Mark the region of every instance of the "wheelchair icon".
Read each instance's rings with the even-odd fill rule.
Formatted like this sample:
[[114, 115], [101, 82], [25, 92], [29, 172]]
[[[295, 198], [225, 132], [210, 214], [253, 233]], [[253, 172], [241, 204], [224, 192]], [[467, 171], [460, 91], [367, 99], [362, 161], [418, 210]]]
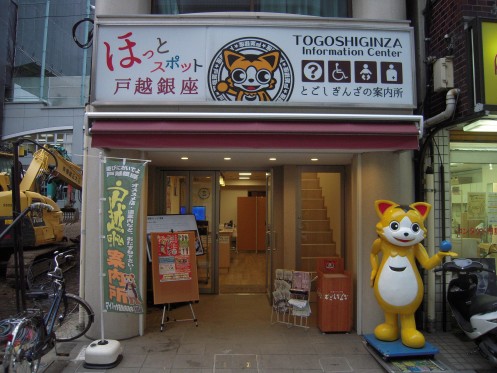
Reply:
[[332, 72], [332, 76], [335, 81], [339, 81], [346, 80], [349, 78], [339, 66], [339, 62], [335, 63], [335, 68]]

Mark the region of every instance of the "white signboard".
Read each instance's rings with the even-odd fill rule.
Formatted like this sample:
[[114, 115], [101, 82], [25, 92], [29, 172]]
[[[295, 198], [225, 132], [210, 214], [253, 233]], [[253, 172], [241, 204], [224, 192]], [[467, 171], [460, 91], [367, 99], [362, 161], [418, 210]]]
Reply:
[[93, 84], [95, 91], [94, 101], [109, 102], [187, 103], [212, 104], [235, 102], [249, 105], [263, 102], [323, 104], [340, 106], [349, 105], [371, 107], [393, 107], [414, 108], [414, 85], [413, 44], [411, 29], [393, 30], [372, 29], [263, 27], [152, 25], [103, 25], [98, 26], [95, 60], [96, 67]]

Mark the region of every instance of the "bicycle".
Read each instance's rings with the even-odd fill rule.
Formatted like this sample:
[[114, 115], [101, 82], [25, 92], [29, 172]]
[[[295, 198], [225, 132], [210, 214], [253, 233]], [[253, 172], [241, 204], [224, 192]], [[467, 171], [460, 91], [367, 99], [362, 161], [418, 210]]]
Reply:
[[26, 297], [36, 303], [44, 299], [51, 299], [51, 306], [46, 315], [41, 307], [27, 310], [17, 317], [4, 320], [0, 323], [0, 330], [5, 331], [9, 327], [8, 334], [4, 337], [7, 341], [3, 362], [4, 373], [17, 372], [37, 372], [40, 365], [41, 358], [60, 342], [71, 341], [82, 336], [87, 332], [94, 321], [94, 312], [86, 301], [78, 296], [66, 292], [64, 275], [59, 263], [62, 259], [68, 260], [74, 256], [70, 254], [56, 252], [54, 258], [54, 270], [47, 273], [52, 282], [52, 288], [48, 291], [43, 290], [30, 291], [26, 293]]

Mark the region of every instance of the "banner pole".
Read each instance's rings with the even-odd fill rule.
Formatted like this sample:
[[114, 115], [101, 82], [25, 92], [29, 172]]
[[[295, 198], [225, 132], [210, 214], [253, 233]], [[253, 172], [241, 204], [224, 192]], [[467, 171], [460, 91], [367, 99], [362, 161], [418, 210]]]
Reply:
[[103, 168], [102, 164], [105, 163], [105, 158], [102, 158], [102, 153], [99, 153], [99, 177], [98, 181], [99, 189], [99, 226], [100, 248], [99, 250], [100, 254], [100, 259], [99, 263], [100, 269], [100, 298], [101, 304], [100, 311], [101, 315], [100, 319], [101, 335], [101, 340], [104, 341], [105, 340], [104, 331], [104, 296], [103, 283], [105, 275], [103, 269], [103, 256], [104, 258], [103, 249], [104, 247], [103, 242], [104, 238], [102, 224], [103, 226], [103, 210], [104, 206], [103, 201], [104, 201], [103, 192]]
[[99, 247], [100, 261], [100, 299], [101, 303], [100, 312], [100, 317], [101, 339], [93, 342], [85, 349], [85, 362], [82, 366], [87, 369], [110, 369], [116, 367], [122, 360], [122, 347], [118, 340], [105, 340], [104, 331], [104, 288], [103, 281], [105, 276], [103, 269], [103, 241], [105, 237], [103, 233], [103, 212], [105, 199], [103, 196], [103, 164], [106, 160], [105, 156], [102, 160], [102, 153], [99, 153], [99, 173], [98, 181], [99, 189], [99, 227], [100, 243]]

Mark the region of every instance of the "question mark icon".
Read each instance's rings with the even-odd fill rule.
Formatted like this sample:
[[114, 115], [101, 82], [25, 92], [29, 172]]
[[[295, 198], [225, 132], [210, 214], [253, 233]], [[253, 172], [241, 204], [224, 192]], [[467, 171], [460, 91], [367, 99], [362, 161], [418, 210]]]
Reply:
[[322, 67], [316, 62], [310, 62], [305, 65], [304, 70], [304, 72], [303, 70], [304, 75], [308, 80], [315, 81], [321, 78], [323, 71]]

